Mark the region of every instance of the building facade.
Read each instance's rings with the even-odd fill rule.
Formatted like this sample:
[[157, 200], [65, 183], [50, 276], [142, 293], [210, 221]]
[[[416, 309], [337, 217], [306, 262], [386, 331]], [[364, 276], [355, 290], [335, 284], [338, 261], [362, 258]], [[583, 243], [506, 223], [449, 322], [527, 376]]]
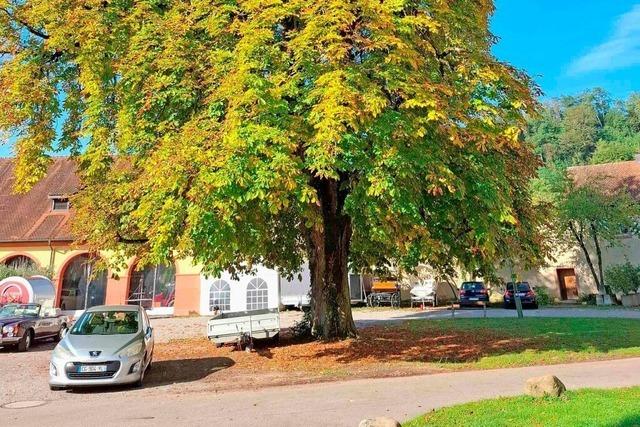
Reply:
[[172, 265], [138, 266], [136, 259], [130, 259], [124, 271], [94, 271], [96, 256], [108, 256], [104, 254], [92, 254], [80, 247], [75, 247], [69, 226], [72, 212], [68, 197], [77, 190], [79, 184], [72, 161], [64, 158], [55, 158], [46, 176], [26, 194], [13, 194], [13, 159], [0, 159], [0, 264], [15, 266], [33, 267], [46, 272], [56, 287], [56, 306], [69, 313], [74, 313], [99, 304], [140, 304], [156, 315], [179, 315], [210, 314], [215, 306], [221, 305], [226, 309], [238, 311], [250, 308], [272, 308], [278, 306], [279, 275], [276, 271], [259, 267], [254, 275], [245, 275], [235, 279], [225, 274], [220, 279], [209, 278], [201, 274], [202, 269], [187, 259], [176, 260]]

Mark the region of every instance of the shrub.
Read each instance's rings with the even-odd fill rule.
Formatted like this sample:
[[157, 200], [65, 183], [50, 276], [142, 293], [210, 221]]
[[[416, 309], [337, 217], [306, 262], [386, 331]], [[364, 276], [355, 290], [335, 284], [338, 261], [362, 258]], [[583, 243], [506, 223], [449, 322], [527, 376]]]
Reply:
[[580, 303], [584, 303], [588, 305], [596, 305], [596, 295], [594, 294], [584, 294], [579, 296], [578, 301]]
[[0, 281], [8, 277], [15, 276], [28, 277], [36, 275], [40, 275], [50, 277], [50, 275], [47, 270], [35, 267], [21, 267], [15, 268], [4, 265], [0, 265]]
[[549, 305], [551, 302], [551, 298], [549, 295], [548, 290], [546, 287], [542, 286], [536, 286], [534, 288], [537, 298], [537, 300], [538, 304], [543, 306], [545, 305]]
[[626, 294], [636, 292], [640, 285], [640, 267], [632, 265], [628, 260], [626, 263], [609, 266], [605, 271], [605, 281], [613, 292], [619, 292]]
[[311, 314], [310, 310], [304, 310], [304, 313], [302, 319], [292, 325], [290, 330], [294, 338], [302, 340], [312, 338], [311, 319]]

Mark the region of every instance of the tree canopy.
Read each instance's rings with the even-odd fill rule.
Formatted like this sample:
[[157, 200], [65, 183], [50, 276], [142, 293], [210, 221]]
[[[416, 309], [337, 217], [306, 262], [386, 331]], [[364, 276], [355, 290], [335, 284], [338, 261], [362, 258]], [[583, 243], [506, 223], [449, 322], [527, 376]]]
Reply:
[[541, 114], [530, 119], [526, 139], [531, 143], [547, 165], [566, 167], [591, 163], [596, 164], [630, 160], [640, 151], [640, 94], [631, 94], [626, 101], [613, 100], [604, 90], [597, 88], [576, 96], [566, 96], [546, 102]]
[[494, 7], [492, 0], [351, 0], [308, 1], [206, 0], [2, 0], [0, 10], [0, 129], [17, 136], [17, 189], [26, 190], [44, 173], [51, 151], [69, 150], [77, 159], [84, 187], [73, 201], [77, 213], [74, 229], [79, 242], [95, 248], [154, 262], [174, 256], [190, 256], [211, 274], [226, 268], [245, 269], [258, 262], [293, 273], [305, 259], [311, 264], [313, 328], [318, 336], [339, 337], [355, 334], [348, 304], [347, 260], [353, 270], [394, 260], [409, 268], [424, 261], [446, 272], [459, 265], [472, 270], [488, 270], [514, 250], [539, 255], [539, 212], [531, 207], [528, 184], [539, 162], [521, 136], [527, 117], [535, 115], [537, 89], [525, 74], [493, 57], [490, 49], [495, 40], [487, 27]]

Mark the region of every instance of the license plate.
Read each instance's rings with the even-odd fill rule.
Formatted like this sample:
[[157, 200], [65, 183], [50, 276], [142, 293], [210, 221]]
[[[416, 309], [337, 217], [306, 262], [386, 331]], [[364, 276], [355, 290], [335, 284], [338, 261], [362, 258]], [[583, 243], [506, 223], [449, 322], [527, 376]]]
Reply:
[[526, 293], [517, 293], [516, 295], [519, 297], [523, 297], [526, 296]]
[[469, 300], [472, 301], [478, 301], [478, 298], [476, 297], [470, 297]]
[[108, 366], [104, 365], [85, 365], [79, 367], [79, 372], [82, 373], [91, 373], [102, 372], [106, 372]]

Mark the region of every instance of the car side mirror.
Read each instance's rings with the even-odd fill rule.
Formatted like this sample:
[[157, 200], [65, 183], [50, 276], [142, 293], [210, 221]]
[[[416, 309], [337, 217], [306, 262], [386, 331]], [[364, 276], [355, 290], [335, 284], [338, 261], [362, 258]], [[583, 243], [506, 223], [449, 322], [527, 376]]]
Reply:
[[150, 326], [148, 326], [146, 331], [145, 335], [147, 338], [151, 338], [153, 332], [153, 328]]

